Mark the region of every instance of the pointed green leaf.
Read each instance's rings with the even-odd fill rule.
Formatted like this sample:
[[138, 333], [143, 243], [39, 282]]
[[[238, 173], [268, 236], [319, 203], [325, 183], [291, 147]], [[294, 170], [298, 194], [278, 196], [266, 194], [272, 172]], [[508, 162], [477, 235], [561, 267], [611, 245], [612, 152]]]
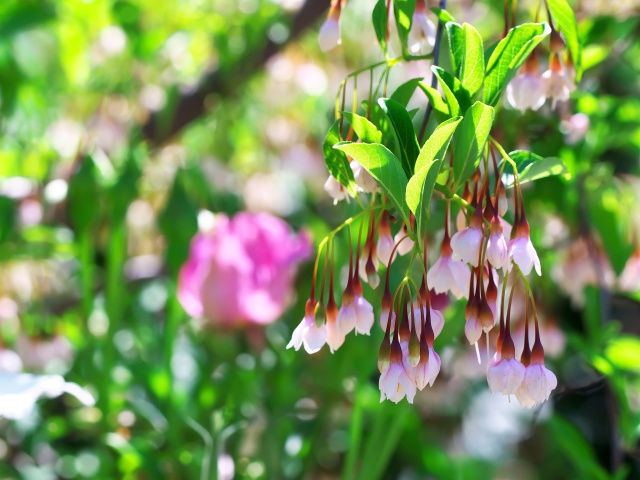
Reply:
[[538, 24], [528, 23], [517, 26], [510, 30], [506, 37], [501, 40], [493, 49], [490, 57], [486, 64], [483, 100], [485, 104], [493, 106], [497, 104], [504, 89], [533, 50], [550, 32], [549, 26], [545, 23]]
[[[544, 158], [531, 152], [518, 150], [508, 153], [509, 157], [515, 162], [518, 173], [518, 177], [521, 184], [530, 182], [546, 177], [566, 174], [567, 170], [565, 164], [560, 158], [554, 157]], [[504, 183], [508, 188], [512, 188], [514, 183], [513, 174], [513, 169], [510, 163], [507, 163], [504, 168], [504, 172], [506, 175]]]
[[441, 23], [445, 24], [449, 22], [454, 22], [455, 20], [454, 18], [447, 10], [438, 8], [439, 7], [433, 7], [432, 6], [431, 11], [435, 13]]
[[462, 117], [457, 117], [448, 120], [439, 125], [423, 146], [415, 166], [416, 173], [412, 176], [407, 185], [406, 192], [406, 201], [409, 208], [414, 214], [417, 222], [417, 231], [421, 232], [423, 223], [428, 214], [427, 210], [429, 206], [434, 187], [444, 158], [452, 136]]
[[338, 143], [334, 148], [346, 153], [352, 157], [362, 165], [376, 180], [379, 184], [381, 188], [388, 197], [405, 222], [409, 222], [409, 215], [407, 206], [405, 200], [405, 192], [407, 184], [407, 178], [399, 161], [391, 151], [381, 144], [371, 144], [349, 143]]
[[[466, 111], [471, 105], [470, 97], [467, 91], [463, 87], [460, 81], [449, 73], [439, 67], [432, 66], [432, 70], [436, 76], [445, 94], [445, 97], [449, 106], [452, 116], [457, 116], [462, 112]], [[453, 103], [452, 95], [456, 99]], [[456, 112], [456, 104], [458, 108]]]
[[394, 91], [390, 97], [391, 100], [393, 100], [402, 106], [406, 108], [418, 85], [423, 79], [421, 78], [414, 78], [402, 84]]
[[440, 93], [434, 88], [420, 81], [419, 86], [423, 91], [428, 98], [431, 103], [433, 109], [438, 115], [440, 122], [451, 117], [450, 109]]
[[395, 21], [402, 49], [403, 57], [409, 57], [408, 46], [408, 38], [412, 23], [416, 0], [394, 0], [393, 4]]
[[454, 192], [469, 179], [476, 167], [476, 163], [482, 154], [488, 140], [494, 117], [494, 109], [480, 102], [476, 102], [465, 114], [460, 126], [457, 130], [454, 142], [454, 157], [453, 170], [455, 182]]
[[566, 0], [548, 0], [547, 3], [556, 28], [564, 37], [568, 49], [574, 63], [576, 76], [576, 81], [580, 80], [582, 72], [582, 58], [581, 47], [578, 32], [578, 27], [576, 17], [571, 7]]
[[482, 86], [484, 74], [484, 58], [482, 38], [475, 28], [466, 23], [462, 26], [452, 22], [447, 24], [451, 58], [453, 71], [471, 98]]
[[463, 117], [454, 117], [440, 124], [427, 140], [421, 150], [415, 165], [416, 170], [423, 168], [433, 162], [435, 158], [444, 158], [444, 157], [452, 136]]
[[342, 114], [349, 122], [353, 128], [354, 131], [360, 140], [365, 143], [380, 143], [382, 139], [382, 134], [374, 124], [366, 118], [351, 112], [342, 112]]
[[408, 177], [412, 174], [414, 165], [420, 150], [416, 137], [411, 117], [404, 107], [392, 100], [381, 98], [378, 102], [389, 118], [394, 129], [399, 145], [402, 165]]
[[461, 82], [468, 92], [472, 96], [481, 88], [484, 76], [484, 67], [483, 44], [482, 38], [477, 30], [469, 24], [466, 23], [462, 25], [465, 35], [465, 60], [462, 66], [461, 75]]
[[345, 186], [351, 195], [355, 197], [358, 193], [353, 173], [350, 166], [347, 156], [342, 152], [333, 148], [333, 146], [341, 141], [339, 133], [340, 125], [339, 120], [336, 120], [328, 132], [323, 145], [323, 150], [326, 164], [330, 174], [334, 176], [341, 184]]
[[378, 0], [372, 12], [372, 21], [377, 40], [384, 55], [387, 56], [387, 38], [388, 18], [388, 14], [386, 6], [386, 0]]

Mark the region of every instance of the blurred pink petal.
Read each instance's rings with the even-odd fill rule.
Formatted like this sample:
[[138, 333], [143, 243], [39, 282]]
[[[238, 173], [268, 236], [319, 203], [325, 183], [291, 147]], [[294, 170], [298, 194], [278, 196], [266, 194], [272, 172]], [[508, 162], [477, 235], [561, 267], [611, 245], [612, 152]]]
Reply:
[[262, 324], [270, 323], [279, 318], [288, 306], [292, 296], [294, 275], [297, 264], [311, 255], [311, 243], [304, 233], [295, 234], [285, 221], [265, 213], [254, 214], [242, 212], [230, 219], [223, 215], [219, 215], [214, 230], [206, 234], [198, 233], [192, 241], [190, 255], [180, 271], [178, 282], [178, 297], [184, 309], [192, 316], [203, 316], [214, 323], [229, 326], [243, 325], [247, 323]]

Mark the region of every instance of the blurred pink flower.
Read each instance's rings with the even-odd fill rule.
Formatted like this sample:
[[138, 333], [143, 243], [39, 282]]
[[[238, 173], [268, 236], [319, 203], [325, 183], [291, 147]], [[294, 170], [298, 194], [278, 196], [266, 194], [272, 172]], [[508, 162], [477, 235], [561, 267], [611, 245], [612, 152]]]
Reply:
[[237, 326], [247, 324], [268, 324], [279, 318], [288, 306], [292, 297], [294, 276], [297, 264], [311, 255], [311, 241], [302, 233], [296, 235], [285, 221], [265, 213], [252, 214], [242, 212], [230, 219], [224, 215], [218, 215], [215, 228], [206, 234], [198, 233], [192, 240], [189, 257], [180, 270], [178, 282], [178, 299], [189, 315], [197, 317], [202, 316], [214, 323], [226, 326]]

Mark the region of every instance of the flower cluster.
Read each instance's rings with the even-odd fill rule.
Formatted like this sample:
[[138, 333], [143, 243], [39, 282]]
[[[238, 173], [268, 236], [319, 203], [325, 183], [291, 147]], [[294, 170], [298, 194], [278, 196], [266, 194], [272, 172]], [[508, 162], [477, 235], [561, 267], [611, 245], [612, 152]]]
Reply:
[[[384, 289], [381, 298], [379, 323], [385, 334], [378, 355], [380, 398], [397, 402], [405, 397], [412, 403], [417, 391], [433, 384], [440, 371], [440, 357], [434, 349], [434, 341], [443, 329], [445, 321], [442, 313], [432, 305], [432, 295], [450, 294], [457, 299], [467, 298], [465, 333], [468, 342], [475, 346], [480, 361], [478, 344], [484, 332], [487, 339], [487, 353], [490, 348], [489, 332], [499, 323], [499, 330], [493, 359], [486, 368], [490, 391], [515, 396], [523, 407], [531, 407], [547, 399], [557, 384], [555, 377], [544, 365], [544, 356], [533, 295], [526, 277], [534, 270], [541, 275], [540, 261], [530, 238], [530, 227], [525, 215], [524, 200], [515, 169], [513, 226], [503, 219], [509, 208], [503, 178], [508, 159], [499, 167], [493, 155], [493, 169], [486, 158], [466, 186], [462, 197], [454, 196], [460, 206], [458, 217], [458, 231], [451, 237], [449, 231], [450, 200], [446, 200], [445, 228], [438, 258], [429, 269], [427, 235], [421, 235], [413, 224], [403, 223], [394, 237], [389, 223], [393, 216], [386, 203], [375, 205], [380, 192], [375, 181], [355, 160], [351, 165], [360, 192], [372, 194], [369, 206], [363, 211], [354, 254], [351, 238], [352, 218], [332, 232], [323, 242], [315, 264], [313, 285], [303, 320], [295, 330], [288, 347], [298, 349], [303, 345], [308, 353], [316, 353], [326, 342], [333, 353], [341, 346], [350, 332], [369, 335], [374, 322], [374, 308], [363, 296], [362, 281], [375, 290], [380, 283], [379, 264], [386, 266]], [[334, 243], [336, 234], [346, 227], [348, 234], [350, 251], [348, 276], [340, 308], [336, 302], [334, 283]], [[511, 332], [511, 304], [518, 280], [524, 282], [526, 307], [523, 355], [517, 360]], [[391, 294], [390, 273], [396, 258], [411, 253], [408, 273]], [[533, 309], [535, 320], [535, 339], [532, 350], [529, 344], [528, 310]], [[322, 251], [326, 244], [320, 293], [317, 298], [315, 287]], [[348, 192], [326, 187], [327, 191], [336, 201], [349, 198]], [[413, 261], [421, 258], [419, 282], [410, 272]], [[507, 286], [511, 282], [508, 309], [504, 308]], [[362, 240], [363, 227], [366, 223], [368, 232]], [[327, 185], [339, 182], [330, 176]], [[329, 292], [325, 300], [325, 284]]]

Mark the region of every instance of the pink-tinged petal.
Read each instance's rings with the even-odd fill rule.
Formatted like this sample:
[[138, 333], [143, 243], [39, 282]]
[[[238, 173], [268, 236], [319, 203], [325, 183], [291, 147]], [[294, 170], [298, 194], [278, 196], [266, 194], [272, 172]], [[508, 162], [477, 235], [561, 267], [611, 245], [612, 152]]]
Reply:
[[465, 334], [467, 339], [471, 345], [477, 343], [480, 339], [483, 331], [479, 320], [475, 317], [466, 320], [465, 327]]
[[327, 332], [326, 327], [324, 324], [319, 327], [313, 322], [306, 333], [303, 341], [305, 349], [307, 353], [312, 354], [317, 352], [323, 347], [327, 340]]
[[355, 299], [355, 307], [357, 319], [355, 326], [356, 332], [359, 334], [370, 335], [370, 331], [375, 321], [373, 307], [364, 297], [357, 295]]
[[520, 269], [524, 275], [528, 275], [534, 267], [539, 276], [541, 272], [540, 262], [536, 251], [531, 242], [529, 237], [517, 237], [509, 242], [509, 246], [510, 254], [513, 261]]
[[287, 223], [280, 219], [267, 214], [239, 213], [230, 220], [222, 215], [218, 215], [214, 230], [206, 235], [198, 234], [193, 238], [189, 258], [182, 267], [179, 276], [178, 297], [187, 312], [194, 316], [204, 316], [214, 323], [232, 326], [254, 323], [260, 324], [269, 323], [280, 317], [289, 304], [292, 297], [295, 268], [298, 262], [309, 257], [311, 253], [311, 243], [305, 234], [294, 234]]
[[461, 260], [474, 266], [477, 266], [479, 261], [479, 254], [483, 236], [482, 230], [478, 228], [469, 227], [454, 234], [451, 240], [451, 247], [453, 250], [452, 260]]
[[310, 327], [313, 323], [313, 318], [305, 317], [303, 319], [293, 332], [292, 337], [290, 341], [286, 347], [288, 349], [293, 347], [297, 352], [302, 345], [304, 339]]
[[400, 374], [404, 372], [402, 365], [393, 362], [381, 375], [379, 381], [379, 388], [381, 392], [381, 402], [386, 398], [391, 399], [395, 397], [398, 391], [399, 381]]
[[357, 318], [356, 311], [354, 303], [349, 303], [347, 304], [343, 304], [339, 310], [336, 323], [337, 323], [337, 327], [341, 335], [345, 336], [349, 334], [356, 326]]
[[336, 322], [326, 322], [327, 342], [328, 346], [329, 345], [331, 353], [333, 353], [341, 346], [342, 346], [345, 340], [345, 336], [341, 332]]
[[[394, 249], [395, 245], [393, 238], [389, 235], [380, 235], [377, 242], [376, 252], [378, 259], [383, 265], [387, 266], [389, 265], [393, 249]], [[395, 260], [395, 254], [394, 257]]]
[[487, 245], [486, 254], [487, 259], [495, 269], [499, 269], [508, 265], [509, 255], [507, 244], [505, 239], [502, 233], [498, 234], [492, 234], [489, 238]]
[[526, 73], [517, 75], [507, 86], [507, 100], [512, 107], [521, 111], [529, 109], [536, 111], [543, 105], [546, 99], [546, 93], [547, 89], [543, 79], [536, 75]]
[[[200, 295], [202, 284], [208, 272], [216, 247], [215, 237], [199, 233], [194, 236], [191, 242], [189, 256], [187, 260], [181, 267], [178, 278], [177, 295], [178, 299], [185, 310], [190, 316], [197, 317], [203, 315], [204, 311]], [[226, 229], [228, 221], [223, 215], [218, 216], [220, 228]]]
[[507, 395], [514, 395], [523, 382], [525, 374], [525, 366], [514, 358], [502, 359], [496, 362], [492, 362], [487, 371], [487, 377], [490, 390], [494, 393], [498, 392]]

